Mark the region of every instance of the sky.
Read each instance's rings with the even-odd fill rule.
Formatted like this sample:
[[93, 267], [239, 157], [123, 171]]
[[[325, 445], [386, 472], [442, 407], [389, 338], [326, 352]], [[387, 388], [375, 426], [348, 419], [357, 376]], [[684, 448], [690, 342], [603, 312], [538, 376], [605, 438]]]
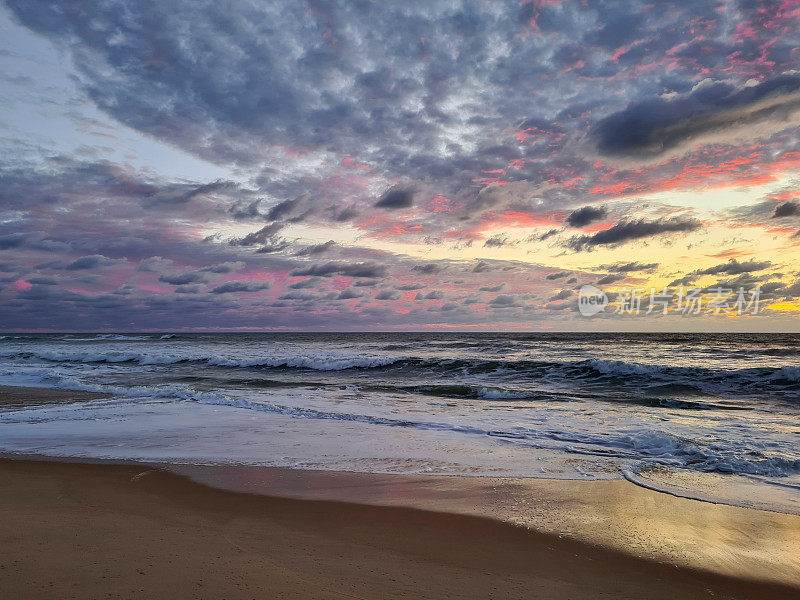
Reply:
[[[349, 2], [6, 0], [0, 8], [0, 329], [11, 331], [147, 330], [472, 331], [799, 331], [800, 297], [800, 0], [625, 2], [580, 0]], [[708, 304], [701, 311], [646, 310], [652, 289], [671, 294], [698, 288]], [[750, 300], [758, 287], [759, 314], [710, 309], [712, 297], [744, 290]], [[611, 299], [606, 310], [587, 318], [578, 310], [580, 288], [594, 285]], [[641, 312], [611, 309], [638, 295], [645, 297]]]

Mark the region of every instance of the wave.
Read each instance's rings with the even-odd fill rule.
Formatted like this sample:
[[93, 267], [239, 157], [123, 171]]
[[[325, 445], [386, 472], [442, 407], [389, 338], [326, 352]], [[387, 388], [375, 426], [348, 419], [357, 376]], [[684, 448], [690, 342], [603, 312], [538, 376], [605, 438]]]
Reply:
[[[765, 445], [754, 448], [747, 438], [718, 443], [701, 436], [695, 439], [678, 435], [650, 426], [620, 429], [602, 428], [591, 430], [566, 426], [557, 427], [530, 425], [524, 420], [514, 427], [506, 420], [486, 421], [476, 414], [467, 418], [451, 418], [445, 413], [438, 415], [416, 411], [397, 413], [380, 404], [331, 403], [321, 409], [317, 394], [262, 395], [256, 398], [231, 390], [199, 391], [187, 386], [163, 385], [88, 385], [65, 378], [49, 380], [51, 386], [105, 392], [129, 401], [139, 399], [191, 402], [278, 414], [299, 418], [332, 420], [446, 433], [494, 438], [497, 442], [519, 445], [534, 449], [556, 450], [572, 454], [597, 456], [635, 463], [643, 467], [661, 466], [686, 468], [699, 472], [746, 475], [774, 478], [800, 474], [800, 459], [794, 451], [781, 450]], [[487, 400], [513, 400], [548, 396], [499, 388], [472, 386], [427, 386], [428, 393], [466, 395]], [[0, 412], [0, 421], [5, 423], [26, 422], [28, 413], [41, 418], [37, 411], [24, 410]], [[409, 386], [405, 389], [421, 390], [426, 386]]]
[[459, 422], [413, 420], [380, 415], [369, 415], [358, 412], [346, 412], [288, 405], [229, 397], [209, 396], [199, 401], [205, 404], [214, 404], [304, 418], [338, 420], [376, 425], [484, 436], [501, 439], [514, 443], [522, 443], [532, 448], [554, 448], [553, 442], [557, 443], [555, 447], [568, 453], [632, 459], [643, 465], [683, 466], [698, 471], [725, 474], [740, 474], [769, 477], [782, 477], [800, 473], [800, 460], [764, 454], [753, 450], [723, 450], [666, 432], [653, 429], [627, 434], [595, 434], [520, 427], [498, 430]]
[[[425, 373], [486, 374], [518, 374], [534, 378], [573, 378], [627, 386], [634, 379], [639, 387], [665, 386], [668, 395], [704, 394], [709, 392], [708, 387], [738, 389], [742, 387], [762, 386], [767, 383], [800, 391], [800, 367], [792, 366], [743, 368], [731, 370], [643, 363], [598, 359], [553, 361], [462, 358], [440, 359], [406, 355], [369, 355], [339, 352], [324, 352], [293, 355], [287, 353], [266, 355], [240, 350], [228, 353], [206, 349], [169, 348], [153, 345], [144, 350], [126, 348], [104, 349], [93, 346], [0, 348], [0, 357], [11, 359], [36, 359], [59, 363], [133, 363], [141, 365], [205, 364], [210, 366], [226, 368], [299, 369], [314, 371], [344, 371], [354, 369], [395, 369], [418, 370]], [[489, 399], [498, 398], [497, 393], [488, 388], [483, 397]]]
[[321, 371], [381, 367], [403, 360], [391, 357], [339, 356], [334, 355], [324, 356], [257, 357], [245, 358], [215, 354], [199, 354], [194, 352], [178, 353], [163, 352], [158, 354], [155, 348], [145, 352], [122, 350], [106, 350], [75, 348], [58, 349], [12, 350], [0, 351], [0, 357], [9, 358], [32, 358], [61, 363], [136, 363], [142, 365], [169, 365], [181, 363], [203, 363], [213, 366], [237, 368], [255, 367], [278, 368], [300, 368]]
[[92, 337], [81, 338], [73, 337], [70, 335], [64, 337], [63, 340], [71, 342], [81, 342], [104, 341], [146, 341], [151, 340], [151, 337], [146, 335], [142, 336], [136, 336], [117, 334], [98, 334]]

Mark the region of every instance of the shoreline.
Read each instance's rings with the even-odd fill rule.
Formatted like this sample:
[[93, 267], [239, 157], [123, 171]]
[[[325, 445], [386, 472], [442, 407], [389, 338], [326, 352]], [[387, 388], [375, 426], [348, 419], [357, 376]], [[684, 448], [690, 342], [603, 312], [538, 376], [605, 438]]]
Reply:
[[[474, 478], [520, 480], [533, 479], [551, 481], [584, 481], [625, 480], [637, 487], [678, 498], [733, 507], [800, 516], [800, 501], [796, 494], [787, 495], [786, 489], [795, 489], [791, 485], [785, 489], [777, 485], [749, 480], [746, 476], [731, 474], [723, 475], [686, 470], [680, 468], [670, 469], [662, 467], [659, 471], [660, 480], [650, 479], [647, 472], [639, 472], [620, 466], [612, 476], [586, 478], [550, 476], [538, 476], [513, 472], [501, 474], [483, 473], [425, 473], [417, 471], [381, 471], [343, 470], [347, 472], [371, 475], [389, 474], [407, 476], [465, 477]], [[0, 385], [0, 407], [22, 408], [116, 398], [114, 393], [34, 386]], [[129, 457], [113, 458], [101, 456], [38, 453], [27, 451], [0, 451], [0, 457], [28, 457], [35, 459], [40, 456], [47, 460], [76, 460], [94, 462], [108, 462], [122, 464], [154, 464], [168, 466], [176, 464], [231, 466], [256, 466], [265, 468], [286, 469], [307, 471], [336, 472], [340, 469], [319, 469], [281, 465], [260, 465], [256, 462], [215, 460], [192, 462], [192, 458], [176, 457], [153, 458], [139, 457]], [[708, 493], [707, 483], [715, 481], [721, 484]], [[764, 490], [769, 490], [770, 494], [765, 499]]]
[[139, 469], [139, 474], [163, 473], [183, 478], [201, 488], [236, 494], [291, 501], [334, 503], [376, 508], [417, 510], [436, 514], [484, 519], [505, 525], [658, 564], [734, 578], [747, 578], [795, 588], [800, 598], [800, 516], [684, 498], [639, 486], [624, 479], [591, 481], [552, 479], [390, 474], [294, 469], [264, 466], [179, 464], [0, 453], [0, 468], [7, 463]]
[[[248, 599], [267, 592], [270, 597], [302, 598], [391, 597], [438, 598], [625, 598], [788, 598], [800, 594], [800, 587], [764, 581], [750, 573], [735, 577], [646, 559], [559, 535], [525, 528], [499, 520], [454, 512], [315, 499], [300, 499], [227, 491], [196, 483], [186, 476], [141, 466], [2, 459], [0, 465], [0, 510], [11, 518], [0, 519], [0, 536], [6, 557], [0, 560], [0, 585], [12, 597], [64, 598], [105, 596], [155, 598], [223, 597]], [[349, 487], [342, 478], [331, 487], [353, 495], [375, 486], [348, 474]], [[298, 471], [289, 483], [319, 490]]]
[[[695, 500], [642, 486], [623, 478], [608, 480], [582, 480], [450, 475], [388, 474], [306, 470], [264, 466], [180, 464], [176, 463], [63, 457], [29, 454], [0, 453], [0, 472], [14, 469], [9, 465], [25, 465], [58, 480], [60, 471], [69, 470], [80, 480], [99, 470], [134, 469], [143, 474], [160, 473], [190, 481], [200, 495], [215, 492], [303, 503], [333, 503], [373, 509], [421, 511], [449, 518], [463, 517], [482, 520], [577, 544], [582, 553], [588, 548], [685, 571], [792, 586], [800, 598], [800, 515]], [[45, 388], [0, 387], [0, 403], [15, 406], [106, 398], [110, 395]], [[97, 491], [102, 495], [110, 491], [100, 486]], [[20, 485], [10, 480], [10, 488]]]

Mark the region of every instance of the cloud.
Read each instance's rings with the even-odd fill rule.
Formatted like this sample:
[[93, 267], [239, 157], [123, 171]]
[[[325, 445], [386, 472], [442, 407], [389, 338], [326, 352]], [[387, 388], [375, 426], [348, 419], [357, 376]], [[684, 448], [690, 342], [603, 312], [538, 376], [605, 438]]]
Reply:
[[359, 298], [363, 297], [364, 294], [355, 289], [351, 287], [344, 290], [338, 294], [337, 299], [342, 300], [352, 299]]
[[658, 268], [659, 263], [622, 262], [608, 265], [602, 265], [597, 268], [604, 270], [618, 273], [639, 272], [637, 271], [647, 272], [651, 272]]
[[403, 208], [408, 208], [413, 205], [415, 192], [412, 189], [395, 186], [384, 193], [374, 205], [377, 208], [384, 208], [392, 210]]
[[246, 267], [244, 261], [235, 261], [233, 262], [225, 262], [204, 267], [199, 270], [217, 274], [224, 274], [239, 271]]
[[173, 260], [157, 256], [153, 256], [140, 260], [137, 270], [141, 272], [161, 272], [171, 267]]
[[496, 308], [508, 308], [512, 307], [519, 306], [519, 304], [514, 296], [510, 295], [498, 295], [489, 302], [489, 305]]
[[337, 275], [360, 278], [368, 278], [383, 277], [386, 273], [386, 266], [371, 262], [349, 263], [332, 261], [326, 263], [313, 265], [303, 268], [294, 269], [291, 274], [294, 276], [309, 276], [331, 277]]
[[259, 254], [270, 254], [280, 252], [290, 247], [291, 243], [286, 240], [279, 240], [273, 243], [267, 243], [262, 246], [255, 251]]
[[[665, 206], [652, 196], [644, 203], [615, 201], [666, 191], [767, 184], [794, 172], [798, 129], [771, 135], [797, 123], [797, 34], [792, 10], [747, 1], [722, 14], [714, 2], [678, 2], [661, 12], [642, 2], [526, 2], [507, 10], [495, 3], [436, 0], [380, 6], [349, 2], [258, 3], [245, 0], [141, 3], [105, 0], [75, 2], [7, 0], [10, 30], [37, 53], [63, 56], [67, 94], [47, 88], [48, 71], [38, 64], [5, 62], [32, 74], [10, 103], [32, 102], [31, 113], [61, 114], [79, 128], [53, 143], [21, 123], [6, 124], [35, 135], [4, 136], [0, 164], [0, 249], [16, 263], [3, 282], [31, 281], [31, 290], [1, 287], [2, 327], [72, 328], [282, 327], [289, 328], [424, 328], [434, 326], [528, 327], [546, 311], [562, 310], [553, 327], [568, 326], [568, 298], [543, 306], [556, 284], [571, 288], [583, 282], [693, 271], [730, 224], [724, 243], [750, 257], [746, 240], [764, 232], [776, 239], [791, 236], [789, 224], [776, 225], [796, 200], [791, 183], [762, 201], [758, 213], [719, 213], [698, 201], [695, 214], [713, 226], [714, 236], [691, 235], [692, 248], [674, 264], [658, 266], [654, 247], [636, 263], [620, 244], [692, 231], [700, 225], [670, 207], [684, 203], [679, 193]], [[272, 280], [281, 295], [217, 292], [235, 272], [248, 281]], [[558, 243], [577, 249], [609, 248], [606, 270], [559, 256]], [[530, 234], [519, 262], [490, 260], [491, 251]], [[607, 231], [573, 229], [607, 220], [606, 205], [617, 223]], [[642, 168], [617, 168], [609, 158], [653, 162]], [[741, 278], [734, 271], [754, 259], [720, 269], [719, 278]], [[730, 146], [732, 140], [770, 136], [765, 142]], [[62, 270], [86, 257], [72, 271], [50, 278], [47, 268]], [[385, 294], [392, 302], [373, 303], [374, 294]], [[187, 155], [165, 161], [178, 148]], [[120, 163], [94, 159], [114, 155]]]
[[188, 284], [186, 285], [181, 285], [175, 288], [174, 292], [181, 294], [198, 294], [205, 290], [205, 286], [202, 284]]
[[286, 223], [278, 222], [273, 222], [252, 233], [248, 234], [241, 238], [237, 238], [230, 241], [230, 245], [243, 246], [252, 246], [266, 243], [268, 239], [280, 232], [284, 227]]
[[333, 217], [334, 221], [338, 222], [342, 222], [351, 220], [358, 216], [359, 212], [355, 207], [351, 206], [336, 211]]
[[211, 293], [218, 294], [246, 292], [255, 292], [270, 289], [271, 285], [271, 281], [251, 281], [236, 280], [232, 281], [229, 281], [215, 287], [211, 291]]
[[566, 245], [576, 251], [587, 250], [597, 246], [614, 246], [633, 241], [670, 233], [682, 232], [687, 233], [698, 230], [702, 227], [702, 223], [695, 219], [673, 217], [673, 218], [650, 221], [642, 219], [621, 221], [606, 230], [599, 231], [591, 235], [576, 236], [567, 241]]
[[288, 288], [293, 289], [313, 289], [317, 288], [320, 284], [322, 280], [318, 278], [313, 277], [309, 277], [292, 283], [287, 286]]
[[[740, 262], [733, 258], [728, 261], [708, 268], [695, 270], [671, 282], [669, 286], [688, 286], [693, 284], [695, 280], [704, 275], [734, 275], [739, 276], [739, 280], [728, 283], [727, 287], [731, 287], [735, 285], [749, 285], [754, 284], [757, 280], [749, 275], [752, 272], [762, 270], [768, 268], [773, 264], [769, 261], [763, 261], [751, 260]], [[716, 286], [720, 286], [726, 282], [721, 282]]]
[[305, 220], [313, 211], [313, 205], [307, 195], [302, 195], [294, 199], [282, 201], [270, 208], [265, 217], [266, 220], [273, 221], [286, 221], [290, 223], [296, 223]]
[[238, 189], [238, 184], [234, 182], [220, 179], [213, 182], [197, 185], [185, 190], [177, 187], [174, 191], [159, 194], [152, 197], [155, 202], [162, 202], [176, 204], [180, 204], [188, 202], [195, 198], [221, 191], [230, 191]]
[[545, 278], [548, 280], [554, 280], [566, 277], [572, 273], [569, 271], [562, 271], [560, 272], [552, 273], [548, 274]]
[[181, 285], [195, 283], [205, 283], [207, 280], [207, 276], [203, 273], [199, 271], [186, 271], [186, 272], [175, 274], [166, 274], [159, 276], [158, 280], [172, 285]]
[[377, 300], [395, 300], [399, 298], [399, 294], [392, 290], [383, 290], [379, 292], [373, 297]]
[[419, 299], [430, 300], [440, 300], [444, 298], [444, 293], [439, 290], [433, 290], [425, 294], [419, 294], [418, 297]]
[[505, 236], [500, 234], [496, 234], [486, 240], [483, 246], [491, 248], [498, 248], [506, 246], [510, 244], [509, 239]]
[[641, 158], [655, 157], [697, 142], [729, 142], [738, 135], [748, 138], [763, 137], [798, 123], [797, 115], [800, 110], [800, 75], [784, 74], [741, 88], [723, 82], [703, 81], [686, 94], [671, 98], [658, 98], [632, 103], [625, 109], [600, 120], [594, 128], [592, 133], [601, 154]]
[[29, 232], [19, 232], [6, 235], [0, 235], [0, 251], [3, 250], [21, 248], [27, 248], [49, 252], [61, 252], [70, 250], [70, 245], [67, 243], [49, 239], [43, 232], [35, 231]]
[[295, 256], [305, 256], [321, 254], [326, 252], [332, 249], [337, 245], [335, 241], [331, 240], [326, 242], [305, 247], [295, 252]]
[[613, 274], [613, 273], [604, 276], [596, 282], [596, 285], [606, 285], [622, 280], [624, 280], [627, 276], [623, 274]]
[[77, 259], [65, 266], [65, 270], [88, 270], [117, 263], [119, 261], [108, 258], [102, 255], [92, 255], [81, 257]]
[[568, 289], [564, 289], [549, 298], [547, 302], [554, 302], [567, 299], [573, 296], [574, 292]]
[[608, 210], [604, 207], [586, 206], [574, 211], [567, 217], [565, 221], [569, 226], [577, 228], [583, 227], [606, 216]]
[[786, 202], [779, 205], [774, 209], [773, 218], [777, 218], [796, 215], [796, 214], [800, 213], [800, 205], [795, 202]]
[[761, 261], [751, 260], [742, 262], [738, 262], [734, 257], [727, 262], [701, 270], [696, 271], [695, 274], [700, 275], [704, 275], [708, 274], [712, 275], [721, 274], [736, 275], [765, 269], [770, 267], [772, 263], [769, 261]]
[[414, 265], [411, 270], [426, 274], [431, 274], [436, 273], [442, 270], [442, 266], [433, 262], [429, 263]]

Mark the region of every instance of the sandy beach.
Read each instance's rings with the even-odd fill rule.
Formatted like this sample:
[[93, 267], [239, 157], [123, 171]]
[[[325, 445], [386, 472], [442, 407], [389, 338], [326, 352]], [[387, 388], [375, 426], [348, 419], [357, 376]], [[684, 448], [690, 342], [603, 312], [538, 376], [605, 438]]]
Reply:
[[3, 550], [0, 568], [0, 587], [5, 598], [566, 598], [794, 598], [800, 593], [797, 588], [710, 573], [659, 563], [489, 519], [398, 507], [379, 507], [327, 501], [308, 501], [237, 493], [205, 487], [174, 474], [136, 466], [17, 461], [1, 461], [0, 466], [0, 544]]
[[[651, 491], [623, 480], [593, 481], [373, 474], [236, 466], [117, 464], [19, 456], [0, 459], [0, 598], [546, 598], [550, 599], [639, 598], [800, 598], [800, 516], [700, 502]], [[0, 401], [10, 406], [95, 399], [99, 395], [26, 388], [0, 388]]]

